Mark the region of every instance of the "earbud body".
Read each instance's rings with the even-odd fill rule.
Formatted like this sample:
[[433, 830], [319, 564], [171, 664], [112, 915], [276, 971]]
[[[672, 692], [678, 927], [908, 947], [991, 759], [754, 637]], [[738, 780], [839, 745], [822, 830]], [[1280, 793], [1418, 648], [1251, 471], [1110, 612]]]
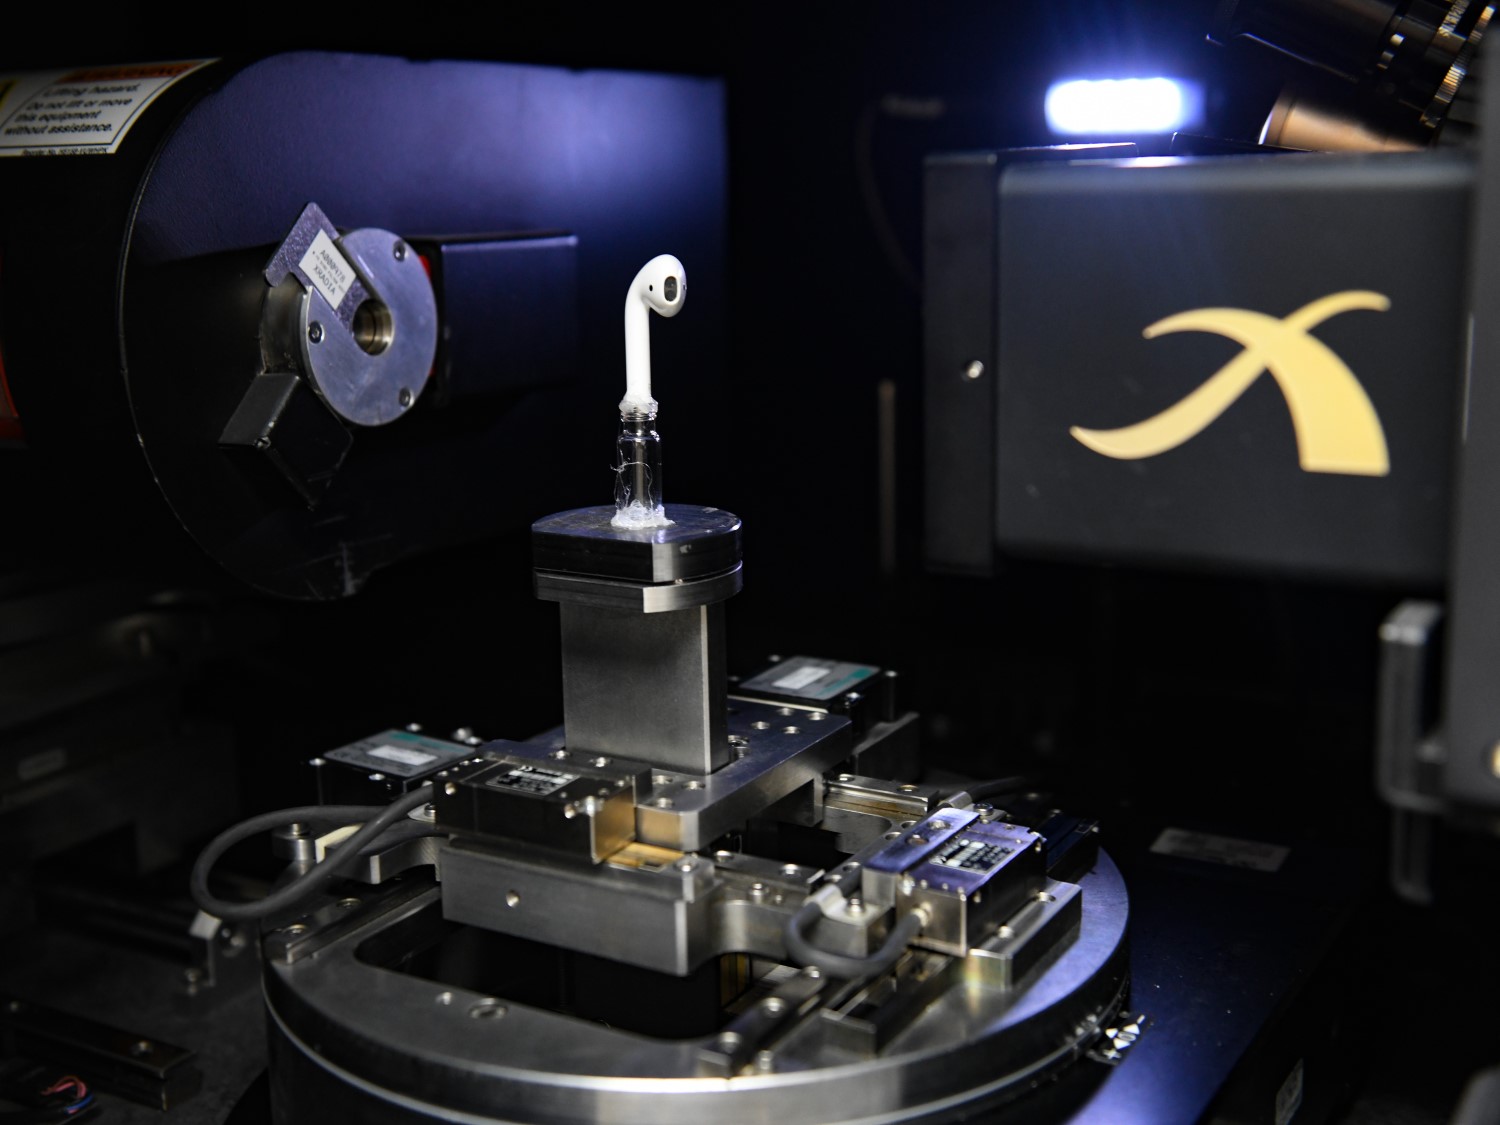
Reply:
[[665, 317], [675, 316], [685, 303], [686, 285], [685, 271], [680, 261], [673, 255], [663, 254], [653, 258], [642, 267], [630, 285], [624, 305], [624, 319], [626, 362], [626, 393], [620, 404], [621, 412], [655, 413], [658, 406], [651, 393], [649, 315], [652, 310]]

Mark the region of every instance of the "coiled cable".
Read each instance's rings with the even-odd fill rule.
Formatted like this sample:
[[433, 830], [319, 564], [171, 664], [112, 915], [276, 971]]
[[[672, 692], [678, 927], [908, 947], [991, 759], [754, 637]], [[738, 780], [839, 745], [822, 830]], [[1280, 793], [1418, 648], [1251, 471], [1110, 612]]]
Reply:
[[[248, 819], [220, 833], [201, 852], [192, 869], [189, 890], [196, 904], [205, 912], [226, 922], [260, 920], [298, 904], [353, 867], [365, 849], [402, 820], [412, 810], [432, 801], [432, 784], [426, 783], [405, 794], [387, 806], [304, 806], [268, 812]], [[362, 822], [362, 826], [306, 872], [263, 898], [248, 902], [233, 902], [215, 897], [209, 889], [209, 877], [217, 861], [233, 846], [257, 834], [294, 823], [347, 824]]]
[[863, 980], [886, 971], [898, 960], [911, 940], [921, 932], [926, 919], [920, 911], [912, 911], [896, 922], [879, 948], [865, 958], [836, 953], [816, 947], [808, 938], [807, 932], [822, 914], [824, 901], [843, 896], [838, 883], [827, 883], [807, 899], [788, 921], [784, 930], [784, 941], [789, 957], [799, 965], [811, 966], [832, 977], [851, 980]]

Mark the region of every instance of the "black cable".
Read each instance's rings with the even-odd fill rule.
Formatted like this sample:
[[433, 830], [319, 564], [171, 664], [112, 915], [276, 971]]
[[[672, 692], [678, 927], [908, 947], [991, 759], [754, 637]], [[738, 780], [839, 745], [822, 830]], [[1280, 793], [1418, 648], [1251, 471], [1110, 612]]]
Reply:
[[965, 786], [965, 790], [976, 803], [990, 796], [1003, 795], [1031, 790], [1037, 787], [1036, 778], [1026, 775], [1015, 775], [987, 780], [974, 785]]
[[430, 822], [409, 819], [404, 823], [394, 824], [363, 849], [362, 855], [369, 855], [389, 848], [397, 844], [424, 837], [439, 835], [447, 835]]
[[941, 803], [952, 806], [960, 794], [967, 794], [972, 803], [980, 803], [992, 797], [1031, 792], [1040, 788], [1039, 778], [1029, 775], [1014, 775], [967, 783]]
[[[403, 819], [408, 812], [432, 800], [431, 783], [425, 783], [386, 806], [305, 806], [262, 813], [224, 831], [207, 845], [194, 864], [190, 881], [190, 895], [203, 911], [224, 921], [260, 920], [296, 904], [354, 865], [370, 842]], [[210, 892], [208, 880], [213, 867], [228, 849], [258, 833], [293, 823], [327, 823], [346, 824], [363, 821], [361, 827], [305, 873], [260, 900], [240, 903], [219, 899]]]
[[905, 97], [894, 94], [887, 94], [865, 106], [856, 122], [854, 141], [854, 159], [858, 186], [880, 248], [899, 278], [912, 293], [920, 294], [922, 286], [920, 273], [903, 247], [883, 200], [874, 166], [874, 136], [877, 123], [882, 116], [911, 121], [931, 121], [941, 119], [947, 112], [946, 103], [940, 98]]
[[879, 949], [867, 957], [857, 957], [835, 953], [818, 948], [809, 941], [805, 932], [822, 914], [821, 903], [815, 898], [809, 898], [788, 921], [784, 933], [785, 944], [790, 957], [799, 965], [814, 966], [827, 975], [840, 979], [859, 980], [875, 976], [891, 967], [905, 950], [907, 945], [922, 929], [923, 917], [918, 911], [909, 912], [893, 926]]

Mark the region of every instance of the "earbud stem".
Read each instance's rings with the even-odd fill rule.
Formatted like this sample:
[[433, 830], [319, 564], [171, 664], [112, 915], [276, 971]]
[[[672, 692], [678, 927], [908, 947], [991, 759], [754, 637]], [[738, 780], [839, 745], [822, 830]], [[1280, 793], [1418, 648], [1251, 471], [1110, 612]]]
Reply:
[[621, 413], [636, 411], [654, 414], [659, 407], [651, 394], [651, 375], [649, 321], [649, 309], [633, 288], [626, 298], [624, 309], [624, 324], [626, 359], [626, 393], [620, 404]]

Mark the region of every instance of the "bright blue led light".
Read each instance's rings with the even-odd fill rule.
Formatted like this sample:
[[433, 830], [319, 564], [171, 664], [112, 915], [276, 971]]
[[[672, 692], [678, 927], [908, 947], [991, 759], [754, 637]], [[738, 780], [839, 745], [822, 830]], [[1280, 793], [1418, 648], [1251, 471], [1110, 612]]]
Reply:
[[1056, 134], [1078, 136], [1112, 136], [1166, 133], [1200, 124], [1202, 109], [1201, 89], [1194, 83], [1162, 77], [1147, 78], [1075, 79], [1053, 83], [1045, 96], [1045, 110], [1048, 127]]

